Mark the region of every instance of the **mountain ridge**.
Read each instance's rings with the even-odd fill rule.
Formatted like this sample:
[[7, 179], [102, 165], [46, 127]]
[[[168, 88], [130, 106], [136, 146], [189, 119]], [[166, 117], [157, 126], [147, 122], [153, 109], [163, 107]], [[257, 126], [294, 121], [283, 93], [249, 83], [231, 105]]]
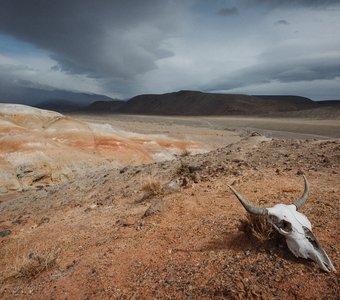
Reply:
[[[340, 107], [340, 101], [314, 101], [306, 97], [291, 95], [257, 95], [235, 94], [208, 93], [199, 91], [181, 90], [181, 91], [159, 94], [143, 94], [133, 97], [127, 101], [116, 99], [101, 99], [83, 107], [76, 105], [73, 107], [68, 105], [68, 112], [79, 112], [101, 114], [110, 114], [114, 113], [121, 114], [152, 115], [162, 115], [197, 116], [208, 115], [206, 116], [246, 115], [244, 116], [261, 115], [259, 116], [286, 114], [292, 112], [316, 111], [316, 115], [318, 110], [329, 111], [334, 107], [336, 114]], [[55, 106], [55, 110], [62, 111], [61, 109]], [[45, 108], [49, 109], [50, 107], [38, 106], [41, 108]]]
[[[132, 114], [155, 115], [190, 115], [194, 116], [205, 115], [262, 115], [316, 109], [322, 105], [317, 102], [305, 97], [290, 95], [256, 95], [234, 94], [204, 93], [206, 92], [182, 90], [182, 91], [160, 94], [146, 94], [138, 95], [125, 102], [120, 102], [119, 108], [115, 103], [110, 107], [110, 101], [105, 104], [101, 101], [101, 106], [106, 108], [101, 110], [97, 109], [92, 112], [96, 113], [109, 113]], [[98, 108], [100, 103], [96, 105], [91, 105]], [[92, 111], [87, 107], [87, 113]], [[330, 101], [327, 105], [333, 105]]]

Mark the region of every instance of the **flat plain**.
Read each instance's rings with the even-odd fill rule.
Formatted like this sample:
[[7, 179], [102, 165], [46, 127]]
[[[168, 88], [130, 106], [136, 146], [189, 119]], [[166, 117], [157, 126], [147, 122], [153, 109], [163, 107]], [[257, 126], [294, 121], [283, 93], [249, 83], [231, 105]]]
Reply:
[[317, 118], [299, 117], [284, 118], [282, 117], [266, 117], [202, 116], [185, 117], [181, 116], [154, 116], [109, 114], [98, 115], [73, 114], [70, 116], [91, 122], [109, 123], [117, 127], [139, 132], [144, 133], [163, 133], [180, 138], [193, 137], [201, 141], [201, 136], [205, 134], [212, 138], [211, 141], [223, 145], [225, 141], [221, 136], [230, 135], [229, 131], [236, 131], [242, 134], [256, 131], [269, 137], [298, 138], [318, 138], [322, 139], [333, 138], [340, 138], [340, 118], [336, 118], [328, 119], [321, 115]]

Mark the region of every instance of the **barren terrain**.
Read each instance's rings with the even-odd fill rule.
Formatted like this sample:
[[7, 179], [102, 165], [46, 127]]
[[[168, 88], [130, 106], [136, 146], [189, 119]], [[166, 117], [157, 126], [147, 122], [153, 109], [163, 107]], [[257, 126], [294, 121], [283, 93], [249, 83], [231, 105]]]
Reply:
[[62, 115], [52, 111], [42, 110], [28, 106], [12, 104], [0, 104], [0, 194], [15, 191], [19, 191], [46, 186], [73, 179], [92, 168], [105, 167], [121, 167], [166, 160], [184, 152], [199, 153], [208, 151], [209, 147], [201, 146], [189, 140], [184, 139], [178, 140], [163, 134], [155, 134], [149, 135], [138, 133], [132, 130], [127, 131], [113, 126], [106, 122], [87, 122]]
[[264, 207], [269, 207], [276, 203], [290, 203], [299, 198], [303, 190], [302, 174], [307, 175], [311, 188], [309, 199], [301, 210], [312, 222], [314, 232], [331, 259], [336, 269], [340, 269], [339, 244], [340, 143], [339, 139], [339, 120], [314, 120], [215, 118], [118, 116], [71, 116], [81, 122], [101, 124], [140, 134], [164, 134], [170, 138], [196, 145], [205, 145], [210, 152], [193, 155], [188, 152], [179, 153], [173, 160], [118, 167], [107, 164], [99, 164], [69, 180], [24, 191], [8, 193], [0, 196], [0, 261], [0, 298], [5, 299], [249, 299], [340, 299], [338, 273], [324, 273], [315, 262], [294, 257], [280, 237], [275, 236], [260, 239], [251, 232], [251, 225], [243, 208], [225, 185], [231, 184], [252, 202]]

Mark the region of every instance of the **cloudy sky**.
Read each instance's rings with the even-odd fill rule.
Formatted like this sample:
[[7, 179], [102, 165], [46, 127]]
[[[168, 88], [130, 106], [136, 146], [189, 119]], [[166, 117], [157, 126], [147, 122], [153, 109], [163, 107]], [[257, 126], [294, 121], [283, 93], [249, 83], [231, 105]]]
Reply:
[[315, 99], [340, 99], [340, 0], [195, 0], [10, 0], [2, 0], [0, 12], [0, 93], [5, 93], [12, 89], [30, 87], [46, 90], [59, 89], [103, 94], [124, 99], [143, 93], [161, 93], [186, 89], [213, 92], [259, 94], [297, 94]]

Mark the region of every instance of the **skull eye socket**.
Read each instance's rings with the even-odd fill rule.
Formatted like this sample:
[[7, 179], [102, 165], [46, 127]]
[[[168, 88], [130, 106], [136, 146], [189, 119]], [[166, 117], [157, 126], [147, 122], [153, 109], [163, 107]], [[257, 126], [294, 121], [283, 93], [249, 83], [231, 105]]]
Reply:
[[291, 223], [283, 219], [281, 219], [274, 215], [270, 215], [269, 218], [270, 222], [276, 226], [277, 228], [281, 229], [286, 232], [290, 232], [292, 231], [292, 227]]
[[291, 232], [292, 230], [292, 226], [290, 222], [283, 220], [282, 220], [279, 225], [278, 227], [285, 231], [286, 232]]

